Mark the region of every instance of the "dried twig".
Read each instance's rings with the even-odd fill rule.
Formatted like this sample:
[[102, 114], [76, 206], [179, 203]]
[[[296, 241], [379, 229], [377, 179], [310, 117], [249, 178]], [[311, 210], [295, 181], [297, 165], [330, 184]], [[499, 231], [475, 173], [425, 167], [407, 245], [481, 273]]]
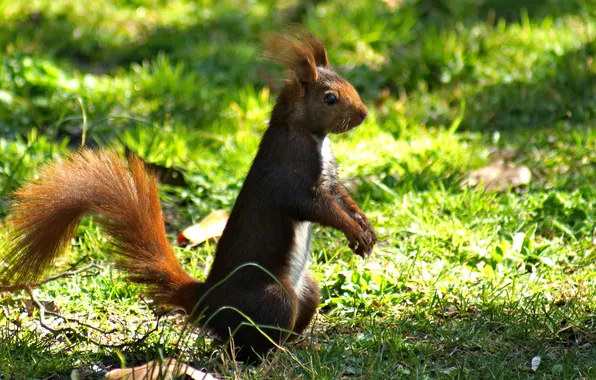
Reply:
[[43, 284], [62, 278], [75, 276], [76, 275], [94, 268], [101, 269], [99, 268], [103, 268], [97, 264], [93, 263], [76, 270], [68, 270], [45, 279], [35, 283], [26, 284], [6, 285], [0, 285], [0, 292], [15, 292], [13, 291], [32, 289], [38, 287]]
[[154, 332], [158, 330], [160, 321], [160, 318], [157, 319], [155, 327], [146, 333], [140, 338], [131, 342], [127, 342], [116, 345], [110, 344], [106, 344], [96, 341], [88, 336], [83, 335], [78, 331], [70, 326], [65, 328], [57, 329], [50, 327], [47, 323], [45, 316], [47, 314], [60, 318], [67, 322], [72, 322], [76, 323], [105, 335], [107, 335], [114, 332], [116, 330], [105, 331], [73, 318], [65, 317], [59, 314], [47, 311], [43, 305], [35, 295], [31, 287], [25, 289], [30, 296], [33, 303], [39, 310], [39, 321], [41, 326], [52, 333], [57, 335], [71, 333], [78, 339], [82, 340], [86, 340], [95, 345], [105, 348], [115, 348], [119, 349], [124, 347], [137, 345], [143, 342]]
[[[84, 257], [72, 265], [67, 271], [54, 275], [35, 283], [11, 285], [0, 285], [0, 292], [12, 292], [20, 290], [25, 290], [29, 295], [34, 305], [39, 311], [39, 318], [40, 326], [54, 334], [58, 335], [63, 334], [71, 334], [77, 339], [86, 340], [95, 345], [106, 348], [120, 348], [137, 345], [143, 342], [153, 333], [158, 330], [161, 316], [157, 314], [157, 319], [155, 327], [146, 333], [140, 338], [131, 342], [127, 342], [116, 345], [102, 343], [84, 335], [76, 329], [70, 326], [58, 329], [49, 326], [46, 319], [46, 315], [52, 316], [64, 320], [68, 325], [73, 323], [94, 331], [105, 336], [116, 332], [116, 329], [106, 331], [75, 318], [67, 317], [55, 312], [48, 311], [42, 303], [33, 292], [33, 289], [49, 282], [62, 278], [71, 277], [82, 273], [92, 269], [103, 269], [100, 265], [93, 263], [87, 265], [79, 269], [73, 270], [79, 263], [88, 257]], [[4, 310], [8, 320], [8, 310]]]
[[81, 321], [79, 319], [68, 317], [66, 317], [60, 314], [46, 310], [45, 309], [45, 314], [56, 317], [62, 319], [67, 323], [75, 323], [93, 330], [105, 335], [105, 334], [109, 334], [114, 333], [118, 330], [114, 329], [107, 331], [103, 330], [91, 325]]

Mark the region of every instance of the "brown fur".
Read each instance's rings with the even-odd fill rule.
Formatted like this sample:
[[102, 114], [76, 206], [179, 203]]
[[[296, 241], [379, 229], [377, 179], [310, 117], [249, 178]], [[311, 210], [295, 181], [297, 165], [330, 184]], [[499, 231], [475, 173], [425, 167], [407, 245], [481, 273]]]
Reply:
[[[21, 283], [33, 281], [55, 260], [73, 236], [81, 217], [89, 213], [98, 215], [101, 224], [113, 239], [113, 250], [119, 267], [129, 273], [133, 281], [148, 285], [149, 291], [159, 302], [183, 307], [192, 319], [224, 340], [233, 330], [238, 360], [255, 360], [273, 347], [269, 337], [279, 344], [293, 338], [308, 326], [318, 307], [320, 292], [304, 261], [310, 239], [310, 228], [306, 239], [297, 226], [310, 222], [332, 227], [343, 232], [354, 252], [362, 256], [370, 254], [377, 239], [370, 222], [338, 181], [336, 165], [325, 139], [328, 133], [343, 133], [361, 124], [366, 117], [367, 110], [354, 88], [329, 68], [324, 46], [310, 33], [292, 25], [286, 34], [270, 36], [265, 41], [269, 58], [286, 66], [293, 74], [279, 95], [267, 130], [219, 241], [211, 269], [204, 284], [194, 280], [182, 269], [166, 239], [154, 175], [147, 173], [139, 159], [132, 157], [126, 164], [111, 153], [85, 151], [71, 156], [61, 165], [50, 165], [42, 171], [40, 179], [24, 187], [16, 196], [14, 227], [3, 249], [8, 267], [3, 279]], [[263, 328], [268, 337], [253, 327], [245, 326], [246, 318], [230, 308], [237, 309]], [[324, 100], [328, 94], [334, 94], [338, 101], [330, 104]]]
[[324, 46], [311, 32], [303, 29], [296, 25], [291, 25], [286, 28], [284, 34], [274, 33], [266, 33], [263, 38], [264, 46], [264, 57], [283, 66], [293, 71], [304, 69], [306, 73], [305, 77], [312, 81], [317, 81], [317, 76], [316, 67], [321, 66], [328, 69], [329, 64]]
[[131, 156], [127, 165], [113, 153], [85, 151], [72, 155], [61, 165], [46, 166], [38, 179], [17, 192], [13, 209], [12, 231], [4, 242], [2, 252], [11, 252], [5, 260], [9, 267], [2, 276], [5, 281], [20, 283], [28, 283], [36, 281], [61, 253], [74, 235], [80, 220], [86, 214], [100, 214], [99, 222], [113, 239], [113, 250], [119, 267], [130, 274], [133, 281], [152, 285], [150, 293], [162, 302], [168, 303], [179, 288], [197, 282], [181, 268], [167, 240], [164, 227], [155, 176], [146, 172], [142, 161]]

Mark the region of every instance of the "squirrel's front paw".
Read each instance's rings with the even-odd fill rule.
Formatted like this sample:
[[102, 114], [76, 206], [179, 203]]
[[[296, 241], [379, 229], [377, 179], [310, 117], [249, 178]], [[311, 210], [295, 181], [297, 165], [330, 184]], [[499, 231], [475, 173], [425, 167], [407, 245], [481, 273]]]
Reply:
[[[374, 245], [376, 241], [376, 236], [372, 230], [369, 231], [362, 229], [352, 237], [348, 237], [350, 243], [349, 246], [353, 252], [362, 257], [369, 256], [371, 253]], [[372, 234], [370, 233], [372, 231]]]
[[372, 251], [372, 246], [374, 246], [377, 241], [377, 237], [373, 227], [369, 220], [368, 219], [365, 214], [361, 213], [355, 213], [354, 216], [354, 220], [356, 220], [362, 229], [363, 229], [364, 233], [368, 235], [368, 240], [372, 241], [371, 242], [371, 249]]

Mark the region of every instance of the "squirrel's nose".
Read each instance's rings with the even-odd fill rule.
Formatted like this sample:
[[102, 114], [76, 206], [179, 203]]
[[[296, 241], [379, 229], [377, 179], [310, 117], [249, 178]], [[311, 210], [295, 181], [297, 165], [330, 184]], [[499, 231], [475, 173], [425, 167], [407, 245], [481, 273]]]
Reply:
[[368, 114], [368, 112], [366, 108], [365, 108], [361, 110], [360, 109], [359, 115], [361, 119], [362, 123], [365, 120]]

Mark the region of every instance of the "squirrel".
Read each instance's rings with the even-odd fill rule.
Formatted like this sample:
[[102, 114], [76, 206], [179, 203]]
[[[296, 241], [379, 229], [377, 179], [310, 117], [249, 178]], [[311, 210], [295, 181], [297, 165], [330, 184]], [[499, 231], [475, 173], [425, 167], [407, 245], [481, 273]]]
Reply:
[[312, 222], [344, 232], [352, 251], [361, 256], [369, 255], [378, 239], [371, 223], [339, 181], [336, 163], [327, 134], [346, 132], [361, 124], [367, 117], [367, 108], [352, 85], [330, 69], [324, 45], [312, 33], [297, 26], [289, 26], [281, 33], [271, 33], [264, 36], [265, 58], [285, 66], [290, 73], [276, 100], [269, 123], [217, 246], [211, 269], [204, 282], [199, 282], [182, 268], [166, 236], [155, 175], [147, 169], [141, 159], [131, 154], [125, 161], [112, 151], [83, 150], [72, 154], [60, 164], [49, 164], [42, 169], [38, 179], [27, 184], [14, 195], [12, 228], [1, 250], [5, 267], [2, 277], [5, 282], [24, 284], [36, 282], [64, 250], [74, 236], [81, 218], [88, 214], [98, 215], [97, 221], [112, 240], [111, 251], [118, 267], [129, 275], [130, 281], [146, 285], [148, 293], [157, 303], [182, 308], [192, 321], [221, 339], [229, 338], [234, 332], [235, 360], [256, 362], [273, 347], [295, 338], [308, 326], [316, 311], [320, 300], [320, 287], [308, 270]]

